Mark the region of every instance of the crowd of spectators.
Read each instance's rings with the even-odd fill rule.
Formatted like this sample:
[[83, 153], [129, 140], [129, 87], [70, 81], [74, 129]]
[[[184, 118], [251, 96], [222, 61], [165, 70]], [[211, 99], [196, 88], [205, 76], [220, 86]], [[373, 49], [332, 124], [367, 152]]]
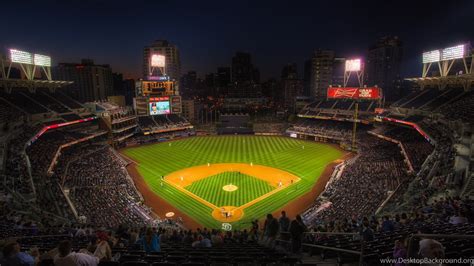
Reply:
[[328, 120], [302, 119], [300, 119], [291, 127], [287, 129], [287, 133], [294, 133], [318, 135], [326, 137], [340, 140], [347, 139], [351, 139], [352, 131], [353, 124], [349, 122], [343, 122]]
[[182, 117], [175, 114], [166, 115], [144, 116], [138, 117], [138, 123], [142, 131], [158, 131], [163, 130], [176, 129], [190, 127], [191, 125], [186, 119]]
[[474, 119], [474, 92], [470, 91], [463, 97], [455, 101], [443, 106], [439, 110], [439, 112], [444, 115], [447, 119], [454, 120], [460, 120], [464, 122], [471, 123]]
[[395, 144], [367, 134], [359, 139], [359, 156], [353, 161], [345, 166], [341, 175], [329, 183], [325, 190], [318, 198], [315, 203], [303, 216], [306, 222], [314, 225], [322, 221], [335, 219], [338, 217], [350, 217], [354, 215], [373, 215], [389, 194], [397, 188], [399, 184], [409, 178], [406, 165], [403, 160], [399, 147]]
[[103, 147], [71, 163], [65, 176], [64, 188], [70, 191], [70, 197], [78, 213], [78, 216], [83, 216], [87, 222], [100, 226], [114, 227], [120, 224], [133, 224], [138, 225], [145, 224], [146, 218], [151, 219], [151, 217], [145, 215], [140, 203], [141, 199], [133, 183], [126, 170], [124, 161], [117, 157], [113, 151], [108, 147]]
[[386, 131], [382, 134], [386, 136], [397, 140], [401, 142], [404, 147], [415, 171], [419, 171], [422, 165], [426, 159], [433, 151], [434, 147], [421, 135], [412, 128], [397, 126], [386, 126]]

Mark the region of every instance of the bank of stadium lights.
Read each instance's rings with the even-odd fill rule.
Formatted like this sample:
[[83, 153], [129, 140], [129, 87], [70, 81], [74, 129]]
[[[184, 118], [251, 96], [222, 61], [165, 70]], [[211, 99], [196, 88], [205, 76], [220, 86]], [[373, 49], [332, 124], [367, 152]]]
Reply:
[[440, 50], [433, 50], [435, 51], [424, 52], [422, 58], [423, 63], [428, 63], [439, 62], [441, 58], [441, 54]]
[[441, 77], [447, 77], [449, 74], [455, 60], [462, 60], [464, 64], [464, 69], [463, 73], [467, 74], [472, 73], [472, 65], [470, 68], [467, 63], [465, 58], [470, 57], [470, 49], [471, 47], [469, 43], [466, 43], [446, 48], [429, 51], [422, 54], [422, 61], [423, 65], [422, 78], [426, 78], [429, 73], [433, 63], [437, 64], [439, 68]]
[[34, 54], [27, 52], [14, 49], [10, 49], [10, 58], [12, 62], [13, 63], [17, 63], [24, 64], [41, 66], [50, 67], [51, 65], [51, 57], [49, 56], [38, 54]]
[[423, 53], [422, 61], [424, 64], [429, 63], [459, 59], [465, 57], [468, 49], [466, 44], [463, 44], [459, 45], [442, 49], [439, 49]]
[[31, 53], [14, 49], [10, 49], [10, 58], [13, 63], [28, 64], [32, 65], [34, 64], [33, 60], [33, 56]]
[[441, 61], [450, 60], [462, 58], [466, 56], [466, 46], [467, 45], [464, 44], [460, 45], [443, 49], [441, 57]]
[[151, 66], [154, 67], [165, 67], [165, 56], [157, 54], [153, 54], [151, 57]]
[[39, 54], [34, 54], [34, 64], [40, 66], [51, 67], [51, 58], [52, 57]]
[[[35, 76], [36, 68], [37, 66], [41, 68], [46, 76], [48, 80], [52, 80], [51, 73], [51, 57], [49, 56], [39, 54], [35, 54], [15, 49], [10, 49], [10, 69], [12, 63], [18, 64], [27, 78], [29, 80], [33, 80]], [[2, 74], [3, 77], [9, 79], [9, 69], [6, 74]]]
[[362, 60], [363, 59], [357, 58], [353, 59], [347, 59], [345, 62], [344, 78], [344, 82], [343, 87], [347, 87], [348, 82], [353, 72], [356, 75], [359, 83], [359, 86], [362, 87], [363, 85], [363, 78], [364, 74]]
[[350, 60], [346, 60], [345, 65], [345, 71], [351, 72], [360, 71], [361, 69], [361, 59], [348, 59]]

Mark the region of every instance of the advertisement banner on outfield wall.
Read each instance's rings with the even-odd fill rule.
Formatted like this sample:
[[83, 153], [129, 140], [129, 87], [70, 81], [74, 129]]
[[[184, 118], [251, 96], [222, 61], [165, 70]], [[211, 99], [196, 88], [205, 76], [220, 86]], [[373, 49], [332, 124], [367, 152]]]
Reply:
[[327, 99], [348, 99], [371, 100], [377, 100], [381, 98], [381, 89], [377, 87], [362, 88], [352, 87], [329, 87], [327, 91]]

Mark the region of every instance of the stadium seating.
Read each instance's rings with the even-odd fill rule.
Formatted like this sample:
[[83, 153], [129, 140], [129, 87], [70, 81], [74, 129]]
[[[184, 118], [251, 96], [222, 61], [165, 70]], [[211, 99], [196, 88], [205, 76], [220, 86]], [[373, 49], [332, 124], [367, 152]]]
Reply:
[[12, 93], [0, 93], [0, 97], [12, 104], [17, 108], [31, 114], [47, 113], [48, 111], [45, 107], [38, 103], [34, 101], [21, 92], [19, 91], [15, 91]]
[[[38, 246], [44, 265], [52, 262], [46, 253], [56, 247], [61, 240], [71, 240], [75, 251], [82, 249], [94, 250], [93, 241], [105, 231], [112, 249], [112, 258], [104, 259], [100, 265], [163, 265], [180, 263], [187, 265], [230, 263], [234, 265], [269, 264], [273, 263], [288, 264], [299, 263], [307, 254], [296, 257], [288, 251], [275, 250], [257, 242], [251, 232], [243, 231], [225, 232], [218, 230], [201, 229], [189, 232], [179, 222], [155, 217], [149, 208], [142, 203], [142, 198], [125, 170], [128, 162], [117, 156], [116, 151], [106, 143], [110, 137], [97, 126], [83, 124], [49, 131], [30, 144], [29, 140], [45, 125], [75, 120], [82, 117], [72, 109], [82, 108], [80, 104], [60, 93], [41, 92], [38, 98], [26, 90], [8, 94], [1, 92], [0, 97], [10, 104], [0, 109], [9, 115], [1, 116], [4, 120], [19, 111], [17, 105], [26, 113], [31, 114], [54, 111], [61, 114], [36, 123], [27, 123], [14, 131], [5, 148], [5, 170], [1, 176], [5, 185], [2, 189], [0, 235], [4, 238], [15, 236], [24, 252]], [[393, 105], [402, 108], [410, 108], [443, 113], [439, 118], [427, 117], [420, 112], [401, 117], [390, 113], [386, 116], [415, 123], [433, 139], [429, 142], [414, 129], [388, 123], [370, 125], [358, 124], [358, 154], [337, 166], [323, 193], [315, 199], [302, 216], [309, 231], [303, 239], [303, 251], [328, 261], [358, 263], [359, 257], [327, 248], [332, 248], [352, 251], [361, 251], [361, 239], [364, 239], [364, 260], [368, 265], [377, 264], [379, 258], [392, 258], [394, 241], [413, 236], [417, 232], [427, 229], [434, 234], [452, 234], [474, 235], [473, 219], [474, 207], [472, 200], [448, 194], [461, 191], [464, 175], [454, 170], [456, 151], [453, 146], [459, 138], [443, 118], [472, 123], [474, 104], [473, 93], [454, 88], [441, 91], [435, 90], [417, 92]], [[130, 114], [118, 113], [112, 118], [114, 137], [131, 134], [124, 145], [137, 145], [190, 136], [195, 134], [186, 120], [176, 115], [136, 117]], [[311, 136], [318, 135], [344, 143], [351, 139], [352, 122], [298, 117], [286, 130], [287, 134], [295, 133]], [[308, 105], [300, 114], [313, 115], [323, 114], [333, 118], [350, 117], [354, 107], [351, 101], [318, 101]], [[445, 258], [471, 257], [474, 246], [471, 241], [461, 238], [453, 240], [447, 237], [432, 236], [446, 248]], [[161, 239], [161, 251], [146, 254], [138, 240], [145, 233], [145, 226], [155, 227]], [[136, 119], [143, 132], [120, 131], [136, 124]], [[376, 106], [367, 102], [359, 104], [361, 109], [369, 112]], [[399, 142], [395, 143], [367, 133], [367, 130]], [[211, 239], [212, 247], [205, 248], [201, 238]], [[349, 232], [356, 235], [326, 235], [321, 233]], [[94, 134], [101, 135], [85, 142], [75, 142]], [[160, 133], [143, 135], [147, 127]], [[60, 145], [71, 145], [58, 153]], [[258, 230], [258, 238], [264, 234], [265, 230]], [[415, 171], [409, 172], [408, 161]], [[103, 102], [104, 109], [113, 106]]]

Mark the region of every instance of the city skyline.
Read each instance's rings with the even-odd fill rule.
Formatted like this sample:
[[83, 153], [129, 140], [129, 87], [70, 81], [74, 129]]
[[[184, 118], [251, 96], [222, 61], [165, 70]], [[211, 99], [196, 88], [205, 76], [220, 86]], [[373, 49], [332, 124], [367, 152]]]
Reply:
[[[28, 9], [22, 9], [19, 3], [10, 2], [3, 5], [11, 11], [6, 14], [7, 20], [14, 21], [7, 29], [0, 42], [0, 48], [15, 48], [52, 55], [53, 64], [78, 62], [83, 58], [89, 58], [100, 64], [110, 64], [114, 72], [122, 72], [126, 78], [137, 78], [141, 76], [143, 47], [158, 39], [167, 39], [181, 49], [182, 73], [193, 70], [201, 77], [211, 72], [216, 72], [218, 66], [230, 67], [232, 57], [238, 51], [250, 52], [255, 65], [261, 72], [262, 80], [279, 76], [282, 67], [289, 63], [297, 63], [298, 69], [302, 70], [304, 61], [310, 58], [316, 48], [335, 50], [337, 56], [366, 58], [368, 49], [378, 38], [388, 35], [398, 36], [403, 43], [404, 55], [401, 73], [406, 77], [419, 75], [421, 71], [421, 53], [427, 50], [445, 47], [474, 39], [474, 33], [464, 29], [472, 23], [468, 13], [474, 6], [471, 1], [457, 1], [455, 5], [443, 6], [431, 1], [420, 1], [413, 3], [406, 1], [385, 1], [383, 7], [376, 1], [325, 3], [296, 2], [291, 6], [279, 1], [253, 3], [240, 1], [238, 5], [229, 4], [225, 7], [212, 1], [197, 4], [192, 2], [180, 6], [170, 1], [155, 3], [136, 2], [132, 5], [119, 1], [73, 1], [66, 4], [55, 0], [38, 3], [32, 3]], [[24, 29], [34, 21], [38, 22], [33, 31], [24, 34]]]

